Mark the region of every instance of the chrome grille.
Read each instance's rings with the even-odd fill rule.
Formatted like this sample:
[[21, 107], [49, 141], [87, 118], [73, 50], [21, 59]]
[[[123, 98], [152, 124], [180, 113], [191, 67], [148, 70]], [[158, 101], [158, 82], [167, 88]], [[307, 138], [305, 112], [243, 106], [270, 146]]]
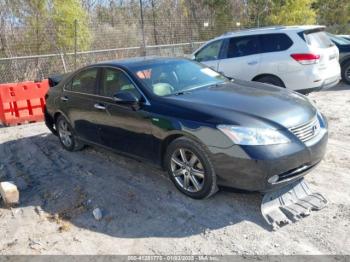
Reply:
[[318, 119], [316, 115], [312, 120], [308, 122], [301, 125], [294, 127], [288, 129], [295, 135], [303, 142], [305, 142], [313, 138], [319, 134], [321, 127], [320, 129], [320, 124]]

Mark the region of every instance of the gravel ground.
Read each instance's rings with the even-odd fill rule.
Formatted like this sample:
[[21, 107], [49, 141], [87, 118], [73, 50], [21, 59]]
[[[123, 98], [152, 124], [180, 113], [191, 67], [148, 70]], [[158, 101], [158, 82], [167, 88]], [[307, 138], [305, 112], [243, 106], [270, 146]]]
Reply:
[[[261, 195], [254, 193], [240, 193], [222, 190], [208, 200], [193, 200], [184, 196], [177, 191], [163, 172], [152, 166], [110, 152], [99, 148], [88, 148], [80, 152], [71, 153], [63, 150], [56, 137], [49, 133], [43, 123], [25, 125], [0, 129], [0, 180], [16, 180], [21, 192], [21, 202], [19, 206], [11, 209], [0, 206], [0, 254], [212, 254], [350, 254], [350, 123], [348, 114], [350, 110], [350, 87], [345, 85], [340, 85], [332, 90], [315, 93], [310, 96], [329, 120], [330, 137], [328, 151], [324, 161], [312, 172], [306, 178], [312, 189], [325, 195], [329, 200], [329, 205], [324, 209], [292, 225], [288, 225], [277, 231], [271, 231], [264, 221], [260, 213]], [[103, 218], [99, 221], [95, 220], [91, 211], [97, 207], [102, 210]]]

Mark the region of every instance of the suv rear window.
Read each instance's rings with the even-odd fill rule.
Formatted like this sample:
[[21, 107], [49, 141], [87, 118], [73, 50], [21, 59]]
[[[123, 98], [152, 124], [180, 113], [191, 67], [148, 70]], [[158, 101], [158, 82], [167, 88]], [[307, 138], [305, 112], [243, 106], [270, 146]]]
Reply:
[[334, 45], [327, 35], [322, 29], [322, 31], [318, 30], [319, 31], [314, 31], [306, 32], [308, 31], [303, 32], [303, 35], [306, 42], [309, 46], [311, 46], [319, 48], [328, 48], [334, 46]]
[[292, 46], [293, 44], [292, 40], [285, 34], [279, 33], [275, 34], [270, 34], [260, 35], [260, 38], [262, 47], [262, 51], [263, 53], [274, 52], [282, 51], [286, 50]]

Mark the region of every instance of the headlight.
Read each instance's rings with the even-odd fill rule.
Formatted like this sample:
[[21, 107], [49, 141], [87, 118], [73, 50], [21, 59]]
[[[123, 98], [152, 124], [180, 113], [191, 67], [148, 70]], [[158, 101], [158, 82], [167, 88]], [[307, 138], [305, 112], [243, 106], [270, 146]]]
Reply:
[[288, 138], [277, 130], [264, 128], [252, 128], [236, 126], [226, 125], [219, 125], [218, 128], [220, 130], [236, 144], [243, 145], [268, 145], [283, 144], [291, 142]]

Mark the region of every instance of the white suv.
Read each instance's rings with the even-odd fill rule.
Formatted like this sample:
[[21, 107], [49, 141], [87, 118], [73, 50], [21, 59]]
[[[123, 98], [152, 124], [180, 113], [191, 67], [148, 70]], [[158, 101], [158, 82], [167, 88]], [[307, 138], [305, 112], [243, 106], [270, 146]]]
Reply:
[[192, 59], [205, 64], [217, 71], [221, 72], [230, 77], [273, 84], [303, 93], [307, 93], [324, 88], [329, 88], [337, 84], [341, 77], [341, 72], [338, 60], [339, 56], [339, 52], [337, 48], [329, 39], [324, 31], [326, 27], [318, 26], [291, 26], [287, 27], [274, 27], [244, 30], [225, 34], [210, 41], [205, 44], [192, 54]]

